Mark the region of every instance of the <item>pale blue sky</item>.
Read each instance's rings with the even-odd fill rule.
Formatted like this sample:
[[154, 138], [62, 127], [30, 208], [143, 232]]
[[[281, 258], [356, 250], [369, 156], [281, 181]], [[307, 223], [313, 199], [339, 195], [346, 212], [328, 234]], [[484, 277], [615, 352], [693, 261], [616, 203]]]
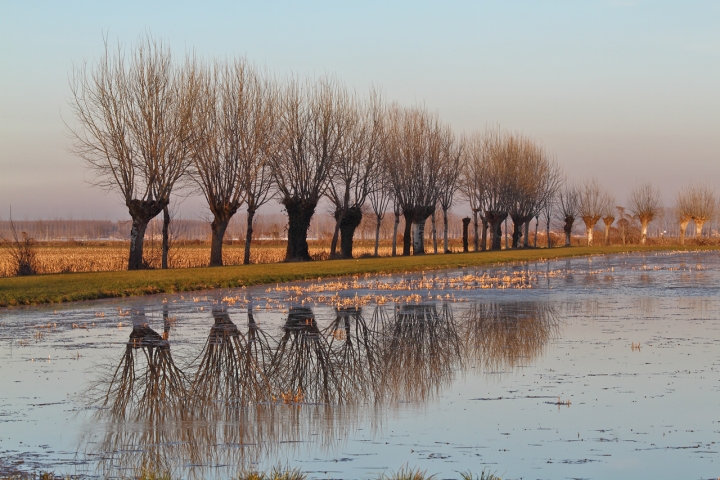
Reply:
[[[536, 137], [564, 166], [569, 178], [578, 180], [593, 174], [614, 191], [621, 203], [636, 181], [648, 179], [664, 189], [668, 205], [680, 184], [692, 181], [717, 183], [720, 178], [720, 2], [536, 2], [187, 2], [41, 2], [0, 0], [0, 216], [6, 219], [10, 203], [16, 217], [123, 218], [128, 214], [118, 198], [86, 185], [84, 165], [67, 151], [68, 140], [62, 118], [73, 123], [67, 105], [69, 73], [74, 65], [101, 54], [103, 33], [113, 42], [133, 43], [145, 30], [170, 43], [178, 57], [190, 49], [205, 57], [243, 55], [281, 75], [289, 72], [314, 74], [333, 73], [361, 92], [375, 84], [382, 87], [387, 98], [407, 104], [422, 102], [460, 131], [496, 124]], [[187, 217], [202, 213], [202, 201], [189, 199], [181, 208]]]

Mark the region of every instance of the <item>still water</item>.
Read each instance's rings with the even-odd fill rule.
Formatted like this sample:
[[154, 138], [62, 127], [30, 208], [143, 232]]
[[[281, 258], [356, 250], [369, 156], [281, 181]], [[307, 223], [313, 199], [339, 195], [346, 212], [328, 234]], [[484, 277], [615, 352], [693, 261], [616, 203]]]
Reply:
[[492, 472], [504, 478], [718, 478], [720, 465], [720, 252], [621, 255], [411, 274], [333, 279], [242, 289], [68, 304], [54, 307], [0, 310], [0, 473], [53, 469], [56, 474], [128, 478], [146, 467], [185, 478], [227, 477], [246, 468], [265, 469], [280, 464], [301, 469], [312, 478], [373, 478], [409, 465], [441, 478], [458, 478], [458, 472]]

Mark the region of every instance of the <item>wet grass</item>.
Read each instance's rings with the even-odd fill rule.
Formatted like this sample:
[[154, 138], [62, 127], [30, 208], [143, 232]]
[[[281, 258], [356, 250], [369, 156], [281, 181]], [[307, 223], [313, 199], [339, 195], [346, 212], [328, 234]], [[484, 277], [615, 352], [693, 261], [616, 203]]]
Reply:
[[51, 303], [163, 293], [169, 293], [221, 288], [228, 288], [351, 275], [394, 273], [497, 264], [615, 253], [690, 250], [720, 250], [719, 246], [697, 247], [657, 246], [612, 246], [608, 247], [581, 247], [542, 249], [512, 250], [458, 254], [447, 254], [401, 257], [389, 257], [318, 261], [313, 262], [262, 264], [207, 268], [55, 274], [22, 277], [0, 278], [0, 307]]

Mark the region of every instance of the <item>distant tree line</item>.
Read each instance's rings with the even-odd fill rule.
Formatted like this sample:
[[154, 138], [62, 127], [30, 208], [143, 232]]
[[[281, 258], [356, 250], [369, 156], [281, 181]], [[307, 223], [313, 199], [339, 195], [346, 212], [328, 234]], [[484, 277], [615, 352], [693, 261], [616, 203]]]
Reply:
[[[348, 89], [339, 79], [330, 76], [303, 79], [293, 76], [280, 80], [244, 59], [206, 61], [191, 55], [175, 63], [168, 46], [146, 35], [131, 49], [106, 47], [100, 60], [74, 69], [71, 81], [71, 104], [77, 124], [71, 128], [75, 151], [94, 172], [97, 185], [120, 194], [131, 216], [129, 270], [143, 268], [143, 243], [149, 222], [163, 212], [164, 260], [168, 246], [171, 195], [180, 189], [202, 193], [212, 214], [210, 266], [222, 265], [223, 241], [234, 216], [245, 206], [245, 263], [249, 263], [257, 210], [274, 198], [282, 204], [287, 215], [287, 261], [309, 261], [308, 229], [323, 197], [331, 203], [334, 226], [331, 242], [331, 257], [352, 258], [354, 234], [366, 215], [376, 222], [376, 254], [381, 224], [387, 211], [394, 213], [393, 255], [401, 216], [404, 220], [402, 255], [425, 254], [426, 222], [431, 219], [433, 251], [437, 252], [436, 212], [443, 213], [443, 251], [448, 253], [448, 213], [454, 202], [466, 202], [472, 215], [475, 250], [501, 249], [505, 224], [506, 244], [511, 221], [511, 248], [529, 248], [531, 222], [535, 220], [535, 247], [541, 217], [550, 247], [550, 223], [556, 217], [563, 221], [567, 246], [576, 220], [584, 222], [588, 244], [594, 244], [594, 228], [602, 220], [607, 244], [613, 223], [623, 232], [633, 217], [641, 223], [641, 244], [646, 242], [648, 226], [662, 209], [659, 190], [648, 183], [639, 184], [630, 195], [628, 209], [618, 207], [612, 195], [593, 178], [578, 186], [567, 183], [560, 167], [534, 139], [496, 127], [460, 135], [425, 107], [405, 107], [385, 100], [377, 89], [364, 96]], [[678, 194], [678, 211], [682, 243], [686, 226], [693, 221], [699, 231], [717, 212], [717, 199], [710, 188], [692, 186]]]

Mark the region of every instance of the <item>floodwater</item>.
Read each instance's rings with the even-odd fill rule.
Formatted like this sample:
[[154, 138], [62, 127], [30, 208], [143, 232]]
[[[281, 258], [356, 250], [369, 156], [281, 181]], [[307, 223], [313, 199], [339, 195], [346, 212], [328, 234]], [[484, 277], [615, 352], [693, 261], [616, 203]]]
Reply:
[[128, 477], [148, 468], [187, 478], [227, 477], [246, 468], [266, 469], [278, 464], [299, 468], [313, 478], [371, 478], [409, 466], [443, 478], [459, 478], [459, 472], [492, 472], [505, 479], [586, 478], [718, 478], [720, 471], [720, 256], [719, 252], [618, 255], [402, 275], [323, 280], [255, 288], [0, 310], [0, 474], [44, 470], [66, 475]]

